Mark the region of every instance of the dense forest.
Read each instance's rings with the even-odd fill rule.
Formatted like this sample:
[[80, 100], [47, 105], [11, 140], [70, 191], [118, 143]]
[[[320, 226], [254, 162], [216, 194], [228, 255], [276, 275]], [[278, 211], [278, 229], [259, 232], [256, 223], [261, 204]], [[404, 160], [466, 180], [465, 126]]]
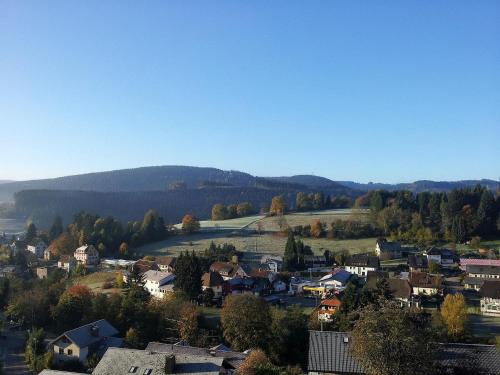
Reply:
[[448, 193], [437, 193], [425, 192], [414, 194], [408, 191], [391, 192], [384, 190], [377, 190], [360, 197], [356, 201], [357, 206], [369, 207], [371, 212], [371, 223], [386, 235], [404, 241], [426, 244], [442, 240], [457, 243], [463, 243], [475, 236], [486, 238], [496, 236], [500, 230], [500, 194], [495, 195], [486, 188], [478, 185], [472, 188], [455, 189]]

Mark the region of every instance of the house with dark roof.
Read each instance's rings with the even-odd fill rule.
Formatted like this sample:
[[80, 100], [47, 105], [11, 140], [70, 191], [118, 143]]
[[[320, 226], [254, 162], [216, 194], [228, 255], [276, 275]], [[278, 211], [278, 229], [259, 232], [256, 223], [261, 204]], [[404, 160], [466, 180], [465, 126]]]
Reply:
[[481, 298], [480, 305], [482, 315], [496, 316], [500, 316], [500, 280], [486, 280], [482, 286], [479, 292]]
[[214, 262], [210, 267], [210, 271], [217, 272], [222, 276], [224, 280], [228, 280], [237, 277], [250, 277], [251, 271], [250, 265], [243, 264], [239, 264], [228, 262]]
[[445, 248], [439, 248], [433, 247], [427, 250], [425, 254], [429, 263], [432, 261], [444, 267], [450, 267], [457, 263], [458, 263], [459, 259], [455, 252]]
[[61, 362], [73, 360], [77, 360], [81, 362], [85, 362], [89, 356], [95, 353], [101, 356], [110, 347], [119, 347], [123, 345], [123, 340], [117, 337], [118, 331], [109, 323], [106, 320], [102, 319], [65, 332], [52, 341], [49, 345], [52, 349], [54, 353], [54, 357], [55, 361]]
[[222, 277], [218, 272], [211, 271], [206, 273], [202, 275], [202, 290], [204, 291], [211, 288], [214, 293], [214, 298], [218, 298], [222, 297], [223, 291], [223, 287], [224, 281]]
[[407, 263], [409, 267], [410, 272], [424, 272], [428, 270], [428, 261], [426, 256], [418, 254], [409, 254]]
[[341, 289], [345, 287], [349, 281], [355, 277], [354, 275], [347, 271], [341, 268], [337, 268], [320, 278], [319, 282], [318, 282], [320, 286], [332, 287], [337, 289]]
[[390, 242], [383, 239], [379, 239], [376, 243], [375, 248], [375, 252], [378, 257], [384, 260], [402, 258], [402, 250], [400, 242]]
[[376, 271], [374, 272], [369, 272], [367, 278], [366, 287], [370, 289], [375, 289], [379, 281], [383, 279], [387, 280], [387, 285], [393, 299], [400, 302], [402, 306], [413, 307], [420, 307], [420, 299], [412, 294], [412, 287], [408, 280], [396, 277], [389, 277], [389, 273], [380, 271]]
[[224, 358], [218, 357], [193, 355], [187, 354], [159, 353], [146, 350], [142, 350], [118, 348], [109, 348], [91, 374], [96, 375], [107, 375], [126, 374], [149, 375], [179, 374], [208, 375], [217, 375], [222, 374]]
[[218, 346], [210, 348], [206, 348], [194, 347], [180, 343], [174, 344], [169, 344], [154, 342], [150, 342], [147, 346], [145, 350], [154, 353], [161, 353], [177, 355], [205, 356], [209, 356], [217, 358], [221, 358], [224, 360], [222, 366], [225, 370], [225, 372], [230, 372], [238, 369], [246, 358], [248, 354], [233, 351], [224, 346], [218, 348]]
[[[331, 374], [366, 374], [362, 366], [359, 362], [353, 355], [351, 337], [349, 333], [342, 332], [322, 331], [310, 331], [308, 361], [308, 372], [310, 375]], [[449, 343], [445, 344], [438, 344], [435, 355], [435, 367], [445, 371], [439, 373], [448, 373], [453, 370], [466, 368], [477, 373], [492, 375], [496, 375], [500, 374], [500, 353], [494, 345], [462, 344]]]
[[465, 270], [468, 276], [468, 277], [472, 277], [488, 279], [500, 279], [500, 267], [489, 265], [466, 265]]
[[132, 267], [132, 270], [140, 273], [144, 273], [151, 270], [155, 271], [159, 271], [161, 269], [155, 261], [143, 259], [140, 259], [134, 263]]
[[372, 256], [360, 254], [355, 254], [346, 261], [345, 270], [360, 277], [366, 277], [369, 271], [375, 271], [379, 269], [380, 265], [379, 258], [375, 256]]
[[160, 257], [156, 257], [155, 261], [160, 271], [167, 272], [174, 272], [175, 270], [175, 265], [176, 259], [175, 257], [167, 256], [158, 256]]
[[309, 375], [330, 374], [366, 374], [359, 362], [352, 354], [352, 340], [349, 333], [329, 331], [310, 331], [309, 340], [308, 365], [307, 368]]
[[442, 286], [443, 279], [441, 275], [434, 274], [430, 274], [425, 272], [411, 272], [410, 275], [409, 281], [412, 287], [412, 293], [415, 295], [429, 295], [427, 296], [436, 295], [442, 295], [443, 291], [443, 284]]

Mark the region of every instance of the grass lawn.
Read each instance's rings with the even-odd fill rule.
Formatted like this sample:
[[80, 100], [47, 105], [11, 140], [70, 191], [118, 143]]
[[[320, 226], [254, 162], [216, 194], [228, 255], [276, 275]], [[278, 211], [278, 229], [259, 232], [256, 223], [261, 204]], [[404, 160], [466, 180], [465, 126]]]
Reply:
[[75, 280], [75, 284], [85, 285], [90, 288], [93, 292], [97, 293], [101, 293], [110, 294], [116, 292], [120, 292], [120, 290], [116, 288], [103, 289], [103, 283], [114, 283], [118, 272], [95, 272], [79, 278]]

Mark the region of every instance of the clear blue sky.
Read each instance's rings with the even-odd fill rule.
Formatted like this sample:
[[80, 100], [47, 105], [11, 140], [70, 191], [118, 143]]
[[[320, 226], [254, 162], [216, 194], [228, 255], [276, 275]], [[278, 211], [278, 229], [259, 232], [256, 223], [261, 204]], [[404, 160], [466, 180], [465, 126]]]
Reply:
[[235, 169], [262, 176], [312, 173], [339, 180], [398, 182], [426, 179], [446, 180], [500, 177], [500, 1], [184, 1], [5, 1], [0, 1], [0, 178], [18, 179], [37, 178], [149, 165], [191, 165]]

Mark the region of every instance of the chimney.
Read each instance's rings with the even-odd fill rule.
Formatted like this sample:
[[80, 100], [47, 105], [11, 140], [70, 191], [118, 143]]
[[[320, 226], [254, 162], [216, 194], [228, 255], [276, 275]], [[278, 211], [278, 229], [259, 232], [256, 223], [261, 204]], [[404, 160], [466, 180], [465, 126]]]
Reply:
[[232, 258], [232, 263], [234, 264], [238, 264], [238, 257], [237, 255], [233, 255]]
[[99, 335], [99, 327], [96, 325], [92, 325], [90, 328], [91, 335], [95, 337], [98, 337]]
[[170, 354], [166, 356], [165, 363], [165, 374], [173, 374], [175, 370], [175, 356], [174, 354]]

